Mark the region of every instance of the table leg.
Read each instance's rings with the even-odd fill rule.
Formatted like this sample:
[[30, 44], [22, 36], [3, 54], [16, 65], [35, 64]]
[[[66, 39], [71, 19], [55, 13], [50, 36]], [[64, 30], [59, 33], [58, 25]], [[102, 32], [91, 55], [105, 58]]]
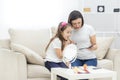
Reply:
[[68, 79], [71, 80], [76, 80], [74, 79]]
[[112, 77], [112, 80], [117, 80], [117, 76], [116, 72], [115, 72]]
[[57, 75], [53, 73], [51, 73], [51, 80], [57, 80]]

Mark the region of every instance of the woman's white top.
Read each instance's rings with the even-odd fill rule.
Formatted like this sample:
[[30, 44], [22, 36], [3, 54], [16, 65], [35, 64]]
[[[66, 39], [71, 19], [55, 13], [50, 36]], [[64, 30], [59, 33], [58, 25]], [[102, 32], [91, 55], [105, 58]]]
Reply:
[[72, 33], [71, 39], [74, 41], [77, 46], [77, 51], [78, 53], [77, 58], [79, 59], [83, 59], [81, 60], [96, 58], [95, 53], [87, 49], [87, 48], [91, 46], [90, 37], [91, 36], [92, 36], [96, 34], [95, 31], [92, 26], [84, 24], [85, 25], [81, 26], [83, 27], [77, 30], [74, 29]]
[[61, 49], [61, 46], [62, 44], [59, 38], [55, 38], [50, 44], [46, 52], [46, 57], [45, 61], [57, 62], [55, 63], [60, 62], [62, 62], [62, 59], [60, 59], [57, 57], [57, 53], [55, 52], [55, 48], [57, 48]]

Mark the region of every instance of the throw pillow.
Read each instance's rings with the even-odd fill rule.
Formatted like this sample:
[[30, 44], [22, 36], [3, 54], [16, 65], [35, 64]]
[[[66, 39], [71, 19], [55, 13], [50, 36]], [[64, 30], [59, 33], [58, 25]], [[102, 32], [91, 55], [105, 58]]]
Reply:
[[57, 27], [51, 27], [52, 38], [54, 35], [55, 37], [55, 35], [57, 31]]
[[10, 40], [8, 39], [0, 39], [0, 48], [10, 49], [9, 44], [10, 44]]
[[113, 40], [113, 37], [98, 37], [96, 38], [97, 46], [98, 46], [97, 50], [93, 51], [96, 53], [97, 59], [103, 59], [107, 53], [107, 52], [111, 45]]
[[24, 46], [19, 44], [11, 43], [11, 47], [13, 51], [19, 52], [24, 54], [27, 59], [28, 62], [34, 64], [44, 65], [44, 61], [42, 57], [32, 50]]
[[48, 28], [34, 29], [20, 29], [10, 28], [9, 30], [10, 38], [10, 42], [20, 44], [25, 46], [29, 48], [30, 49], [31, 49], [37, 53], [39, 53], [40, 56], [42, 56], [42, 58], [45, 58], [46, 54], [45, 53], [46, 44], [47, 45], [50, 39], [51, 34], [51, 30]]

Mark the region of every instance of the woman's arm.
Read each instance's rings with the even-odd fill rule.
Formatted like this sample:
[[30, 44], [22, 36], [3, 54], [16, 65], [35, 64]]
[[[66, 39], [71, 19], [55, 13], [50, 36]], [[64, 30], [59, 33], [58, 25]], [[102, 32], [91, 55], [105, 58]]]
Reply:
[[96, 50], [97, 48], [96, 39], [96, 35], [94, 35], [90, 37], [91, 45], [88, 49], [91, 50]]

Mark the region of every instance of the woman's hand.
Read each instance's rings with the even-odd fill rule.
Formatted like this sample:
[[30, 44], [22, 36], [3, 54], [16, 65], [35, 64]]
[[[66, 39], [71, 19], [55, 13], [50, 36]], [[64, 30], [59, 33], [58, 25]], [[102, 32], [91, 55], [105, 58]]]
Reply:
[[96, 39], [96, 35], [94, 35], [90, 37], [91, 45], [88, 49], [91, 50], [96, 50], [97, 48]]
[[92, 50], [96, 50], [97, 49], [97, 45], [95, 44], [91, 46], [87, 49]]

